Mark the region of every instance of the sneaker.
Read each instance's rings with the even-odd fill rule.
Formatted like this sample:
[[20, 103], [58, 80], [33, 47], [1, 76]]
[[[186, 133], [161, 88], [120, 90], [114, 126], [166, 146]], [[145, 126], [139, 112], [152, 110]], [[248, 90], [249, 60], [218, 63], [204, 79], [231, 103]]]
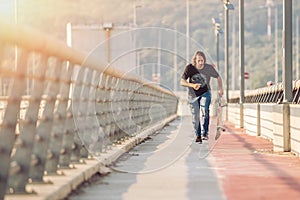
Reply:
[[208, 136], [204, 136], [203, 135], [202, 140], [208, 140]]
[[202, 143], [202, 139], [201, 136], [197, 136], [195, 142]]

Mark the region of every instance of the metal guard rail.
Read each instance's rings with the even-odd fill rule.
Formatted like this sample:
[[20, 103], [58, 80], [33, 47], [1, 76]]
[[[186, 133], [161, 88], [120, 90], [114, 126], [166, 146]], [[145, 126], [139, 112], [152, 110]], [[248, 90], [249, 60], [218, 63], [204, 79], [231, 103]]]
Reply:
[[[112, 67], [107, 68], [94, 60], [88, 59], [86, 54], [77, 51], [56, 40], [26, 28], [7, 24], [0, 20], [0, 82], [1, 86], [0, 111], [0, 199], [3, 199], [6, 193], [27, 193], [25, 185], [29, 183], [42, 183], [45, 174], [56, 174], [59, 169], [69, 168], [72, 163], [77, 163], [90, 156], [101, 154], [113, 144], [136, 134], [141, 130], [159, 121], [176, 114], [178, 99], [172, 92], [153, 84], [149, 84], [138, 77], [126, 74]], [[17, 54], [15, 52], [16, 45], [18, 47]], [[16, 61], [14, 55], [18, 55], [18, 59]]]
[[[283, 88], [284, 90], [282, 83], [278, 83], [278, 84], [249, 91], [245, 94], [245, 103], [282, 103], [283, 99]], [[300, 104], [300, 80], [294, 80], [293, 83], [293, 95], [292, 99], [293, 99], [291, 103], [296, 104]], [[230, 97], [229, 102], [230, 103], [239, 103], [240, 101], [240, 97]]]

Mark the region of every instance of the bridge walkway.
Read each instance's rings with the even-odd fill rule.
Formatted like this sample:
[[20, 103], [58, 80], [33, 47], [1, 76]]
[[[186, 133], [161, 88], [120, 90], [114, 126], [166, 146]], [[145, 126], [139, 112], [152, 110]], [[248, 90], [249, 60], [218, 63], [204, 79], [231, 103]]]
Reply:
[[202, 144], [193, 143], [190, 115], [178, 118], [156, 134], [150, 137], [142, 143], [121, 157], [115, 164], [111, 166], [112, 172], [107, 176], [94, 177], [93, 181], [75, 190], [68, 199], [72, 200], [93, 199], [121, 199], [125, 200], [146, 199], [178, 199], [183, 200], [210, 199], [215, 200], [230, 199], [234, 200], [239, 199], [300, 199], [300, 158], [289, 152], [281, 153], [273, 152], [273, 147], [271, 142], [261, 137], [247, 135], [243, 129], [235, 128], [232, 123], [226, 122], [226, 130], [216, 142], [212, 134], [215, 130], [215, 118], [211, 123], [211, 138]]

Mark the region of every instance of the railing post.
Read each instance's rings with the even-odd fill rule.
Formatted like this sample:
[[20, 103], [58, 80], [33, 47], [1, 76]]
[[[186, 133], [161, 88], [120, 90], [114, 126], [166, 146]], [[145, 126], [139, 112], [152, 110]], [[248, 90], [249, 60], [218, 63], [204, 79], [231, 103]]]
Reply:
[[256, 106], [257, 110], [257, 136], [261, 136], [261, 114], [260, 110], [260, 106], [259, 102]]
[[291, 145], [290, 128], [290, 104], [286, 103], [284, 104], [283, 105], [283, 150], [284, 152], [288, 152], [291, 151]]
[[80, 96], [83, 85], [83, 81], [84, 73], [83, 74], [84, 68], [79, 68], [75, 67], [74, 70], [74, 77], [72, 77], [72, 96], [71, 107], [75, 130], [74, 131], [74, 141], [72, 149], [71, 160], [74, 163], [79, 163], [82, 161], [80, 155], [81, 151], [84, 147], [83, 148], [83, 143], [79, 135], [80, 127], [78, 127], [77, 121], [81, 119], [78, 119], [81, 117], [79, 108], [80, 106]]
[[65, 91], [64, 84], [62, 81], [65, 77], [67, 73], [67, 66], [63, 65], [63, 62], [60, 60], [58, 60], [55, 67], [56, 69], [55, 75], [56, 79], [54, 79], [55, 83], [54, 83], [56, 88], [57, 94], [52, 100], [54, 104], [56, 104], [54, 109], [53, 112], [53, 119], [52, 117], [53, 123], [51, 137], [48, 150], [49, 155], [47, 161], [46, 160], [45, 171], [46, 169], [48, 175], [51, 174], [56, 174], [58, 166], [60, 154], [61, 153], [63, 138], [63, 134], [65, 131], [65, 125], [67, 105], [67, 101], [64, 100], [66, 95], [68, 94], [68, 91]]
[[66, 109], [65, 120], [62, 145], [60, 158], [59, 163], [60, 167], [62, 168], [66, 168], [70, 167], [71, 159], [71, 154], [74, 143], [75, 130], [74, 121], [73, 123], [72, 104], [69, 96], [70, 92], [71, 84], [71, 79], [73, 74], [74, 66], [72, 63], [68, 63], [66, 75], [64, 81], [64, 86], [62, 90], [61, 91], [61, 100], [67, 105]]
[[[47, 58], [43, 56], [40, 61], [39, 67], [37, 69], [36, 75], [38, 78], [34, 81], [38, 81], [34, 84], [31, 96], [29, 98], [29, 104], [26, 110], [25, 119], [20, 121], [22, 128], [20, 134], [18, 137], [19, 144], [23, 144], [17, 147], [14, 156], [12, 157], [12, 161], [15, 165], [20, 167], [21, 171], [16, 171], [11, 168], [11, 172], [15, 172], [10, 175], [8, 184], [10, 189], [15, 193], [26, 193], [25, 187], [28, 182], [30, 168], [32, 164], [37, 164], [38, 160], [34, 156], [32, 160], [31, 160], [33, 149], [36, 137], [37, 137], [36, 132], [36, 128], [38, 117], [38, 112], [40, 108], [41, 99], [44, 89], [45, 78], [45, 74], [47, 66], [46, 62]], [[19, 62], [24, 62], [23, 60]]]
[[36, 159], [36, 163], [31, 167], [30, 172], [30, 177], [32, 180], [32, 182], [44, 182], [43, 178], [46, 164], [47, 160], [52, 156], [48, 154], [48, 148], [50, 143], [51, 137], [51, 133], [53, 125], [53, 114], [55, 109], [55, 105], [56, 97], [58, 93], [59, 89], [59, 79], [61, 68], [60, 64], [59, 67], [56, 62], [60, 62], [56, 60], [48, 59], [47, 68], [48, 72], [48, 76], [51, 80], [45, 85], [44, 92], [45, 94], [41, 102], [42, 110], [40, 114], [40, 118], [37, 126], [36, 140], [33, 150], [33, 155]]
[[[13, 84], [8, 97], [8, 104], [5, 109], [4, 117], [2, 123], [0, 131], [0, 153], [1, 157], [0, 168], [0, 199], [4, 199], [4, 194], [6, 193], [7, 185], [7, 181], [9, 178], [10, 161], [11, 155], [14, 145], [16, 136], [15, 131], [17, 123], [19, 111], [20, 111], [20, 104], [23, 92], [25, 88], [25, 75], [27, 68], [28, 52], [24, 51], [21, 55], [20, 60], [19, 58], [16, 72], [20, 75], [11, 78], [15, 80], [11, 83]], [[18, 145], [22, 145], [21, 141]]]
[[272, 116], [273, 114], [273, 137], [274, 151], [282, 151], [287, 152], [291, 151], [290, 134], [290, 106], [287, 102], [282, 104], [275, 104], [273, 107]]
[[102, 138], [102, 144], [103, 146], [102, 151], [105, 151], [108, 144], [110, 144], [109, 140], [107, 136], [106, 130], [105, 128], [107, 123], [106, 110], [106, 105], [107, 97], [105, 88], [106, 84], [106, 75], [103, 73], [101, 73], [99, 78], [100, 78], [97, 86], [96, 97], [96, 101], [95, 99], [96, 105], [96, 112], [97, 120], [100, 126], [99, 129], [100, 133], [99, 137]]
[[240, 103], [240, 107], [239, 118], [239, 128], [243, 128], [244, 126], [244, 103]]
[[89, 154], [88, 151], [91, 140], [90, 134], [89, 133], [92, 129], [92, 127], [90, 127], [90, 123], [89, 118], [90, 118], [88, 108], [90, 97], [90, 91], [92, 83], [92, 79], [93, 71], [92, 69], [84, 68], [82, 68], [79, 72], [78, 76], [82, 76], [84, 77], [80, 78], [81, 82], [80, 83], [79, 100], [77, 113], [78, 113], [77, 117], [76, 124], [78, 128], [78, 133], [83, 145], [85, 146], [81, 150], [81, 158], [88, 158]]
[[90, 127], [88, 130], [87, 134], [91, 135], [90, 139], [91, 143], [89, 147], [88, 146], [89, 151], [92, 155], [93, 156], [99, 156], [102, 151], [103, 147], [103, 131], [98, 122], [96, 108], [96, 92], [97, 88], [100, 78], [100, 73], [96, 71], [93, 71], [89, 93], [89, 96], [87, 112], [87, 120], [86, 125], [87, 123]]

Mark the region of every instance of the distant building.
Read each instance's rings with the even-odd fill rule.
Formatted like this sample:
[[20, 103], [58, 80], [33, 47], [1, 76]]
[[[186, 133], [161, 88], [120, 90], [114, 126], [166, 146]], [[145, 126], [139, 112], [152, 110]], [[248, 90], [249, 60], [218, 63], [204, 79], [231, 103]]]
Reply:
[[71, 25], [70, 28], [71, 33], [68, 35], [72, 38], [68, 38], [70, 45], [74, 48], [89, 54], [88, 58], [92, 58], [107, 66], [111, 65], [112, 66], [126, 72], [135, 72], [136, 62], [136, 52], [132, 51], [134, 48], [134, 37], [132, 30], [131, 26], [115, 26], [111, 23], [105, 23], [102, 25], [95, 24], [89, 25]]

